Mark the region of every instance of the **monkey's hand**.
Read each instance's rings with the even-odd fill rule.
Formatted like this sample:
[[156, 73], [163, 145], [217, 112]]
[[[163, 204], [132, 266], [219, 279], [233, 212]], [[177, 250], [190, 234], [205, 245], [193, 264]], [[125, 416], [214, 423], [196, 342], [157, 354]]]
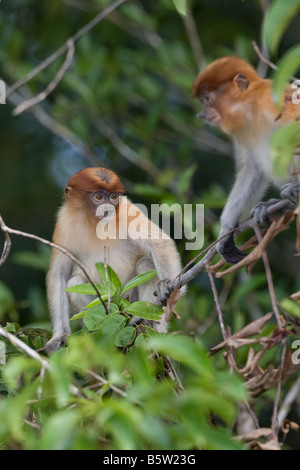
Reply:
[[66, 341], [67, 335], [63, 334], [55, 337], [52, 337], [45, 345], [45, 351], [46, 351], [48, 355], [50, 355], [61, 347]]
[[282, 199], [286, 199], [290, 200], [294, 205], [295, 203], [295, 208], [298, 204], [299, 200], [299, 190], [300, 192], [299, 184], [298, 182], [294, 182], [292, 183], [288, 183], [282, 186], [281, 189], [280, 194]]
[[221, 240], [220, 241], [218, 245], [218, 251], [227, 263], [235, 264], [242, 260], [243, 258], [247, 256], [247, 254], [238, 249], [235, 244], [234, 237], [233, 233], [231, 234]]
[[153, 294], [156, 298], [157, 296], [159, 301], [163, 306], [166, 306], [168, 298], [173, 291], [174, 290], [171, 281], [168, 279], [164, 279], [159, 281], [157, 285], [156, 290]]

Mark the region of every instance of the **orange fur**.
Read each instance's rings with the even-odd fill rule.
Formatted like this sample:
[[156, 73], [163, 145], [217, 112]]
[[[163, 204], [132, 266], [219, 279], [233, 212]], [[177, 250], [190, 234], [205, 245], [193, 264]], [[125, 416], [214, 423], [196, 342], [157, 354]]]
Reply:
[[[300, 118], [300, 106], [292, 103], [291, 94], [288, 87], [283, 103], [281, 111], [276, 107], [272, 99], [272, 81], [260, 78], [252, 66], [242, 59], [232, 56], [217, 59], [199, 74], [194, 82], [193, 87], [194, 96], [201, 98], [205, 96], [211, 97], [208, 104], [203, 106], [208, 110], [213, 107], [221, 116], [219, 124], [223, 131], [234, 136], [242, 143], [250, 147], [255, 146], [261, 135], [268, 137], [272, 131], [284, 124]], [[240, 74], [248, 80], [248, 85], [246, 89], [240, 89], [235, 80]]]

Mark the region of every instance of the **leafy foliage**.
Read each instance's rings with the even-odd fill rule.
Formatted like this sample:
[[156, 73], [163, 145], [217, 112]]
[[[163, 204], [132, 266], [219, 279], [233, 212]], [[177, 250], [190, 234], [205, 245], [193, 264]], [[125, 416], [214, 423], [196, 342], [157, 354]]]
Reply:
[[[224, 424], [233, 420], [236, 412], [236, 402], [245, 398], [245, 389], [239, 380], [227, 372], [217, 373], [202, 344], [187, 337], [157, 334], [152, 330], [139, 336], [133, 346], [124, 349], [125, 326], [121, 342], [115, 340], [116, 348], [113, 344], [111, 336], [104, 328], [89, 334], [81, 332], [70, 336], [67, 347], [55, 353], [48, 361], [47, 371], [41, 371], [41, 366], [36, 360], [11, 352], [8, 363], [2, 372], [0, 411], [0, 440], [2, 448], [62, 450], [60, 449], [175, 449], [208, 448], [237, 449], [241, 446], [229, 436]], [[164, 360], [158, 349], [175, 361], [182, 361], [182, 382], [180, 391], [174, 377], [164, 377]], [[210, 423], [210, 414], [218, 416], [222, 423], [216, 427]], [[24, 333], [21, 337], [25, 340], [30, 337]]]

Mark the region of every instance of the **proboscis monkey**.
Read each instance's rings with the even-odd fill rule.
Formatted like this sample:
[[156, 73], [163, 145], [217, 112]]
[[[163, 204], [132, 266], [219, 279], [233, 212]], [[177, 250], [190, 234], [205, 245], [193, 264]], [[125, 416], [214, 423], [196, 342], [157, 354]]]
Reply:
[[[236, 57], [229, 56], [214, 61], [200, 72], [193, 84], [194, 96], [199, 98], [203, 105], [203, 110], [198, 116], [204, 118], [209, 124], [219, 126], [224, 132], [232, 137], [234, 146], [238, 171], [235, 182], [221, 216], [221, 236], [233, 229], [242, 221], [248, 217], [251, 209], [256, 222], [261, 223], [265, 222], [267, 218], [267, 209], [270, 204], [274, 204], [275, 200], [258, 204], [270, 184], [281, 187], [281, 197], [289, 199], [290, 203], [287, 209], [294, 209], [298, 202], [299, 186], [295, 170], [300, 169], [300, 147], [296, 149], [295, 156], [291, 165], [290, 178], [286, 181], [281, 180], [272, 174], [272, 162], [270, 152], [270, 139], [277, 129], [300, 118], [300, 100], [293, 100], [292, 96], [296, 93], [289, 84], [286, 89], [281, 110], [277, 108], [272, 98], [272, 81], [268, 79], [262, 79], [251, 65], [244, 60]], [[219, 241], [218, 250], [225, 260], [231, 263], [237, 263], [246, 255], [235, 246], [233, 233]]]

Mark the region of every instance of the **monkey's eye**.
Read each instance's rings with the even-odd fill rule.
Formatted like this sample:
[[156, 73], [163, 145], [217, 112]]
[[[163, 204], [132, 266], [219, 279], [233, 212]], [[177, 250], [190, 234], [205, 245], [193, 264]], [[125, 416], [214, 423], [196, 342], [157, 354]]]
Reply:
[[95, 192], [94, 197], [98, 202], [103, 200], [103, 196], [104, 197], [102, 193], [96, 193]]
[[117, 193], [113, 193], [110, 195], [110, 199], [114, 201], [116, 201], [118, 198], [118, 194]]

